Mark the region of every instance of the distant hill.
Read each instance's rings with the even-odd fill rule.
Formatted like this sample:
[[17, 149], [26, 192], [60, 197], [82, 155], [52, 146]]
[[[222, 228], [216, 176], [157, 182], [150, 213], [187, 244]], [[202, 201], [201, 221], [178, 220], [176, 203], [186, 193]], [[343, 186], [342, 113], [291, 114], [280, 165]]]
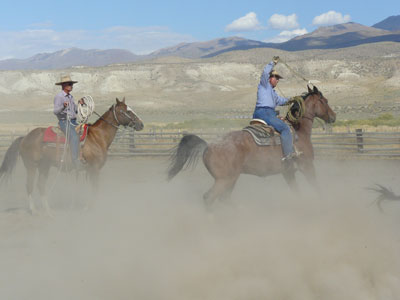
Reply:
[[[319, 27], [318, 29], [310, 33], [296, 37], [288, 41], [281, 43], [263, 43], [257, 46], [249, 45], [248, 44], [247, 49], [263, 47], [261, 48], [270, 48], [288, 51], [298, 51], [314, 49], [334, 49], [350, 47], [368, 43], [385, 42], [400, 42], [400, 32], [394, 32], [371, 27], [352, 22], [347, 23], [330, 26]], [[244, 50], [234, 46], [234, 47], [211, 53], [203, 57], [212, 57], [229, 51]], [[243, 45], [241, 48], [245, 48]]]
[[391, 16], [385, 19], [384, 20], [373, 25], [372, 27], [386, 30], [393, 31], [400, 31], [400, 15], [396, 15], [398, 16]]
[[267, 44], [262, 42], [238, 37], [231, 37], [227, 38], [222, 38], [204, 42], [186, 43], [182, 43], [175, 46], [161, 49], [150, 54], [149, 57], [176, 56], [187, 58], [198, 58], [205, 57], [219, 53], [227, 51], [231, 51], [231, 49], [240, 50], [245, 50], [253, 48], [263, 47]]
[[116, 49], [104, 50], [95, 50], [97, 49], [86, 50], [75, 48], [71, 48], [63, 50], [52, 53], [41, 53], [26, 59], [8, 59], [0, 61], [0, 70], [36, 69], [40, 70], [49, 69], [57, 69], [66, 68], [74, 66], [102, 66], [115, 63], [124, 63], [138, 60], [140, 57], [127, 50]]
[[276, 48], [289, 51], [295, 51], [313, 49], [334, 49], [348, 47], [368, 43], [384, 41], [389, 41], [400, 42], [400, 33], [396, 34], [390, 31], [375, 28], [352, 22], [330, 26], [321, 27], [311, 33], [296, 37], [286, 42], [279, 44]]

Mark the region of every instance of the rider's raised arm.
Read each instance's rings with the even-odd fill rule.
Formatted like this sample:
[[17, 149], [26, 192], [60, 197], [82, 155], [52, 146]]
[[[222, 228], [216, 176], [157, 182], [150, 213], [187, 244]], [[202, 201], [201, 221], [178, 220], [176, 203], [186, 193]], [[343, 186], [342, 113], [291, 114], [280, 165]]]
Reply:
[[267, 87], [269, 80], [270, 73], [275, 64], [274, 63], [272, 60], [271, 62], [266, 65], [261, 76], [260, 83], [262, 86]]

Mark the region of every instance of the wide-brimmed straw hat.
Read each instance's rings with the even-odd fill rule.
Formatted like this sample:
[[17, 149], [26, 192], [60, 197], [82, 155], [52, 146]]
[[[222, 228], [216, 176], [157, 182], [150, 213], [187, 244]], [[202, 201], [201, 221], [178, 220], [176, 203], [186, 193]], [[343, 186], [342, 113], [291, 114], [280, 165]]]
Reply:
[[272, 70], [270, 73], [270, 77], [276, 77], [280, 79], [284, 79], [283, 78], [281, 75], [280, 76], [276, 70]]
[[74, 84], [78, 82], [77, 81], [73, 81], [70, 76], [71, 75], [63, 75], [65, 76], [61, 76], [60, 82], [54, 84], [57, 85], [61, 85], [65, 83], [70, 83]]

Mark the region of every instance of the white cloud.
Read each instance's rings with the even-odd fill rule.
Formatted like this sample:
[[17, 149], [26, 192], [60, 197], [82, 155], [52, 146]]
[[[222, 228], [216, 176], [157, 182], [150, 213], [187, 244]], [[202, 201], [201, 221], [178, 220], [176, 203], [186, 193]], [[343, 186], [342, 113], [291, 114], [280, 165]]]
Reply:
[[230, 24], [225, 27], [225, 31], [230, 31], [228, 32], [235, 31], [233, 32], [252, 31], [259, 30], [262, 28], [259, 21], [258, 22], [257, 15], [253, 12], [251, 12], [240, 18], [235, 20]]
[[131, 51], [136, 54], [146, 54], [164, 47], [172, 46], [182, 42], [192, 42], [196, 40], [190, 35], [185, 35], [173, 32], [167, 27], [155, 27], [113, 27], [95, 31], [82, 30], [60, 31], [56, 31], [52, 29], [29, 29], [21, 31], [0, 31], [0, 39], [2, 43], [0, 50], [0, 58], [26, 58], [39, 53], [57, 51], [63, 49], [74, 47], [85, 49], [117, 49], [126, 49]]
[[270, 27], [274, 29], [278, 29], [283, 30], [298, 28], [299, 26], [297, 19], [297, 15], [295, 14], [289, 15], [287, 16], [283, 15], [275, 14], [270, 17], [270, 18], [268, 22]]
[[289, 40], [297, 36], [303, 35], [308, 33], [308, 31], [304, 28], [302, 29], [297, 29], [290, 31], [283, 31], [277, 36], [270, 39], [265, 40], [264, 42], [279, 43], [281, 43]]
[[341, 13], [334, 11], [330, 11], [328, 12], [315, 17], [313, 20], [312, 24], [318, 26], [334, 25], [337, 24], [346, 23], [350, 21], [351, 19], [350, 15], [342, 15]]

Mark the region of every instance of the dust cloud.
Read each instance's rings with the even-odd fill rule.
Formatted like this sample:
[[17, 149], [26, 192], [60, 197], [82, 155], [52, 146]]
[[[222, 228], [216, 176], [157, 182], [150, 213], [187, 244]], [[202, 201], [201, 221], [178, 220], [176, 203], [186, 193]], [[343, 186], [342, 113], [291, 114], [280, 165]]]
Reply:
[[[108, 161], [101, 175], [101, 186], [96, 196], [84, 180], [77, 181], [63, 174], [54, 183], [54, 169], [48, 185], [53, 187], [48, 196], [55, 213], [54, 220], [42, 214], [32, 216], [28, 214], [24, 191], [25, 172], [20, 161], [12, 184], [2, 188], [0, 207], [0, 299], [175, 299], [258, 299], [361, 299], [400, 299], [400, 203], [390, 202], [383, 204], [385, 213], [381, 213], [373, 202], [377, 195], [365, 188], [379, 182], [391, 187], [399, 195], [400, 161], [349, 161], [317, 160], [316, 167], [323, 193], [318, 197], [302, 176], [298, 174], [302, 195], [293, 195], [288, 189], [281, 176], [262, 178], [242, 175], [229, 202], [215, 204], [211, 212], [204, 209], [201, 196], [213, 183], [201, 162], [193, 171], [184, 171], [170, 182], [165, 182], [167, 163], [161, 159], [127, 159]], [[94, 201], [92, 210], [82, 211], [84, 202], [90, 198]]]

